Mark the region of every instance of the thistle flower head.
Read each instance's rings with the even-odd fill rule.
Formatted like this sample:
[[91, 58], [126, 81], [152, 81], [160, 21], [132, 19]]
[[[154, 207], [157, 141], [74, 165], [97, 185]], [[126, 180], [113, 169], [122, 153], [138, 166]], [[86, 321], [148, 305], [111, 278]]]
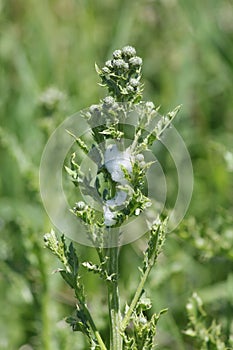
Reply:
[[103, 103], [108, 106], [112, 106], [115, 102], [115, 100], [112, 96], [108, 96], [103, 99]]
[[91, 114], [93, 114], [97, 112], [97, 113], [100, 112], [100, 106], [96, 104], [92, 105], [89, 107], [89, 109]]
[[112, 63], [113, 67], [115, 68], [122, 69], [120, 68], [127, 70], [129, 67], [128, 63], [126, 62], [122, 59], [114, 59]]
[[122, 52], [123, 56], [130, 57], [132, 57], [136, 55], [136, 51], [134, 47], [130, 46], [125, 46], [124, 48], [123, 46]]
[[122, 51], [118, 49], [119, 50], [115, 50], [113, 53], [113, 57], [116, 58], [121, 58], [122, 54]]
[[136, 56], [133, 57], [129, 59], [129, 63], [133, 66], [138, 66], [139, 68], [142, 64], [142, 59], [140, 57]]

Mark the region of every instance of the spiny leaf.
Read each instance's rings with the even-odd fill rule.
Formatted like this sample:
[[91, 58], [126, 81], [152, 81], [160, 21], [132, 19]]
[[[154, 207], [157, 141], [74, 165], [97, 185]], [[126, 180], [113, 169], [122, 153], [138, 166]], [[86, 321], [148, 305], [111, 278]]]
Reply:
[[143, 271], [144, 273], [148, 267], [152, 267], [155, 263], [159, 254], [160, 254], [165, 241], [165, 233], [167, 218], [163, 221], [162, 221], [158, 218], [154, 224], [152, 226], [150, 232], [150, 236], [148, 244], [148, 248], [144, 254]]
[[78, 272], [79, 264], [78, 256], [77, 255], [72, 242], [71, 242], [69, 246], [69, 249], [67, 253], [68, 261], [69, 264], [71, 268], [74, 275], [76, 276]]

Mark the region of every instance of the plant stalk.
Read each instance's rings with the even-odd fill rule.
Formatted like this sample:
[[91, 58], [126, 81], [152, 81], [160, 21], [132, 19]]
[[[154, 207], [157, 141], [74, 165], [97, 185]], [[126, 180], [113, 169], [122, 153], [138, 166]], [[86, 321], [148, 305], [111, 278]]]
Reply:
[[148, 265], [147, 269], [146, 269], [141, 278], [141, 280], [138, 286], [134, 296], [132, 300], [128, 310], [123, 320], [122, 319], [121, 327], [120, 331], [123, 333], [128, 325], [131, 316], [141, 295], [142, 292], [146, 281], [149, 274], [151, 270], [152, 266]]

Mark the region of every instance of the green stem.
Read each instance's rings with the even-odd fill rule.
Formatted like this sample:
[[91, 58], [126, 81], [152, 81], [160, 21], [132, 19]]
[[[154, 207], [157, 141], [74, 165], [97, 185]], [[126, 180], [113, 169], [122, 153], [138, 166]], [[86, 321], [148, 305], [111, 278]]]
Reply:
[[131, 316], [141, 295], [142, 291], [148, 276], [151, 270], [152, 266], [148, 265], [148, 266], [144, 273], [138, 286], [135, 294], [132, 300], [128, 310], [121, 324], [121, 332], [123, 333], [128, 325]]
[[109, 262], [108, 269], [108, 275], [111, 279], [108, 283], [108, 301], [109, 305], [110, 327], [110, 345], [111, 343], [110, 350], [122, 350], [122, 338], [120, 332], [121, 319], [120, 306], [119, 298], [118, 279], [118, 261], [119, 247], [115, 246], [117, 247], [112, 247], [108, 249]]

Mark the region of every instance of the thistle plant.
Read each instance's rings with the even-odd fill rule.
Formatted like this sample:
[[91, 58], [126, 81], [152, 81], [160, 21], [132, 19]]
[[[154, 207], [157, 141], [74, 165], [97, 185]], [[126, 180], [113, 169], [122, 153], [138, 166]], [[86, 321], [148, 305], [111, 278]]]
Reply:
[[[80, 331], [89, 339], [90, 349], [112, 350], [131, 349], [138, 349], [149, 350], [155, 347], [155, 337], [157, 323], [164, 309], [148, 318], [148, 310], [152, 307], [150, 299], [145, 295], [145, 284], [149, 274], [162, 250], [165, 241], [167, 221], [167, 217], [154, 213], [154, 220], [146, 220], [149, 240], [144, 255], [140, 269], [141, 277], [133, 298], [126, 306], [121, 305], [118, 286], [120, 274], [118, 267], [118, 257], [124, 234], [125, 225], [144, 215], [152, 204], [146, 184], [146, 174], [153, 162], [146, 160], [146, 153], [157, 139], [158, 141], [163, 133], [169, 126], [179, 110], [179, 106], [164, 116], [159, 116], [158, 110], [152, 102], [146, 102], [142, 100], [143, 85], [141, 81], [142, 59], [136, 55], [135, 49], [129, 45], [113, 52], [113, 57], [105, 63], [104, 67], [100, 68], [96, 65], [96, 70], [101, 80], [100, 85], [108, 89], [108, 95], [97, 104], [93, 105], [83, 113], [83, 117], [88, 122], [91, 132], [91, 143], [83, 137], [77, 137], [68, 129], [68, 133], [74, 138], [78, 148], [78, 152], [82, 151], [84, 157], [94, 163], [97, 170], [93, 180], [93, 173], [84, 171], [78, 161], [76, 151], [71, 155], [70, 163], [65, 165], [66, 170], [75, 186], [79, 187], [85, 197], [83, 201], [77, 202], [70, 211], [82, 222], [89, 240], [96, 249], [99, 260], [98, 264], [88, 261], [80, 262], [72, 242], [67, 245], [64, 235], [58, 238], [53, 231], [45, 236], [45, 244], [57, 257], [61, 262], [63, 266], [59, 271], [63, 279], [74, 291], [77, 302], [77, 307], [75, 315], [66, 318], [73, 331]], [[86, 297], [80, 274], [80, 264], [88, 271], [98, 274], [107, 286], [108, 296], [110, 339], [110, 345], [100, 334], [88, 308]], [[95, 205], [91, 205], [85, 198], [92, 199]]]

